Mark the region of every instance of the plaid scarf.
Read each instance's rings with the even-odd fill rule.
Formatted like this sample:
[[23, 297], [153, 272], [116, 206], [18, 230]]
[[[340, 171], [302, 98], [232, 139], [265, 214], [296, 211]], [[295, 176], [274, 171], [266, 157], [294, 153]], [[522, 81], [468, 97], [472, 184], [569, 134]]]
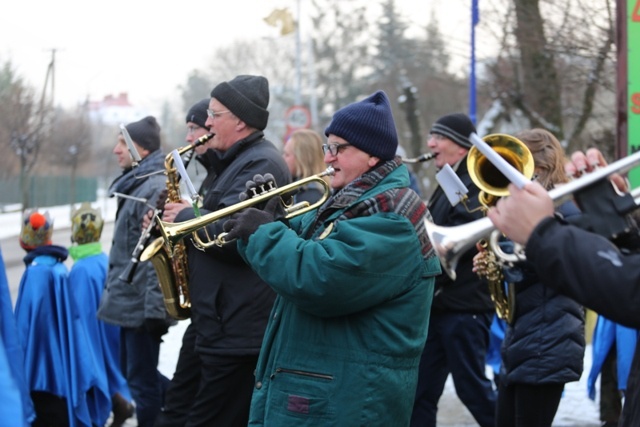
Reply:
[[321, 227], [325, 220], [338, 211], [343, 210], [336, 219], [335, 223], [352, 218], [369, 216], [383, 212], [393, 212], [405, 217], [412, 223], [420, 241], [423, 256], [426, 259], [436, 255], [427, 235], [423, 219], [431, 219], [429, 212], [419, 196], [408, 187], [392, 187], [378, 193], [373, 192], [371, 196], [358, 201], [363, 195], [376, 187], [392, 172], [403, 164], [400, 157], [380, 163], [344, 187], [331, 197], [318, 209], [314, 223], [310, 230], [312, 235]]

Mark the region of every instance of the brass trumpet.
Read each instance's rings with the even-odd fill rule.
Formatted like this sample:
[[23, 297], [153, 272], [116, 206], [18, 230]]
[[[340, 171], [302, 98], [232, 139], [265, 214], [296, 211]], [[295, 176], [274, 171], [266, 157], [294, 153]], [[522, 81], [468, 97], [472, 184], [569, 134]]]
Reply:
[[[472, 222], [454, 227], [447, 227], [439, 226], [425, 219], [425, 225], [427, 233], [446, 273], [454, 280], [456, 276], [455, 270], [461, 255], [476, 244], [479, 240], [488, 238], [496, 229], [488, 216]], [[563, 185], [550, 190], [548, 194], [556, 206], [572, 198], [574, 193], [587, 188], [591, 185], [616, 173], [624, 174], [640, 163], [640, 152], [635, 153]], [[636, 203], [636, 191], [631, 191], [631, 195]]]
[[[334, 169], [330, 167], [323, 172], [278, 188], [264, 192], [244, 201], [194, 219], [176, 223], [163, 222], [159, 219], [158, 224], [164, 240], [164, 246], [169, 253], [173, 253], [174, 246], [191, 233], [195, 246], [203, 250], [215, 245], [222, 246], [229, 241], [224, 240], [225, 232], [208, 241], [204, 241], [198, 234], [198, 230], [229, 216], [244, 209], [258, 205], [276, 196], [280, 197], [292, 192], [312, 182], [316, 182], [323, 186], [323, 196], [316, 202], [312, 204], [306, 201], [288, 205], [283, 202], [286, 219], [305, 213], [322, 205], [330, 197], [330, 187], [321, 177], [334, 175]], [[144, 252], [141, 259], [146, 259], [154, 254]]]

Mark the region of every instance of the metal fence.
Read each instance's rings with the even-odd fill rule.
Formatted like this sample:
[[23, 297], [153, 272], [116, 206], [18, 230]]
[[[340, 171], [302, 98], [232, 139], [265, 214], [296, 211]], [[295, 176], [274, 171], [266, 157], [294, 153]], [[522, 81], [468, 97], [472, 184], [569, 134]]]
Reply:
[[[56, 206], [74, 203], [86, 202], [92, 202], [97, 201], [98, 179], [94, 177], [76, 177], [73, 183], [70, 176], [32, 176], [27, 178], [28, 182], [29, 207], [43, 207]], [[10, 210], [17, 205], [17, 209], [20, 209], [22, 201], [21, 186], [19, 177], [0, 180], [0, 211]]]

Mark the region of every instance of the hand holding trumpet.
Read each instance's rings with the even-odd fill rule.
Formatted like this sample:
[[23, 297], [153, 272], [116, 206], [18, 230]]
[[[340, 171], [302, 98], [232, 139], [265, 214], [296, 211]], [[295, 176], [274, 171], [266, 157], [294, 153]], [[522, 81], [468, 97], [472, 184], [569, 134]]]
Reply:
[[509, 184], [508, 188], [509, 192], [509, 196], [500, 199], [496, 205], [488, 210], [487, 215], [498, 229], [513, 241], [525, 245], [534, 228], [545, 218], [552, 216], [554, 212], [554, 205], [546, 190], [538, 182], [529, 182], [521, 190], [515, 184]]
[[[544, 218], [552, 216], [554, 211], [553, 202], [544, 188], [536, 182], [527, 183], [521, 190], [511, 183], [509, 187], [509, 196], [500, 200], [496, 205], [488, 211], [487, 215], [498, 229], [513, 241], [524, 245], [535, 228]], [[585, 153], [577, 151], [572, 154], [571, 161], [565, 164], [565, 171], [569, 176], [577, 177], [594, 171], [600, 167], [606, 166], [607, 163], [599, 150], [592, 148]], [[627, 185], [623, 177], [616, 173], [609, 177], [612, 183], [621, 191], [626, 191]]]
[[223, 224], [223, 229], [226, 233], [225, 240], [230, 241], [240, 239], [246, 242], [249, 238], [261, 225], [269, 223], [284, 217], [284, 210], [281, 201], [279, 197], [274, 197], [268, 201], [263, 211], [253, 207], [247, 208], [240, 212], [234, 215]]
[[[571, 161], [567, 162], [564, 167], [567, 175], [573, 178], [578, 178], [584, 174], [592, 172], [600, 167], [608, 165], [602, 154], [597, 148], [590, 148], [586, 152], [576, 151], [571, 156]], [[609, 177], [612, 182], [620, 192], [625, 192], [629, 189], [626, 180], [619, 174], [615, 173]]]
[[[224, 236], [225, 241], [229, 241], [240, 239], [246, 242], [253, 233], [257, 230], [259, 226], [286, 217], [280, 196], [275, 196], [266, 202], [263, 209], [256, 207], [249, 207], [235, 214], [223, 224], [223, 229], [226, 234]], [[275, 180], [271, 174], [260, 175], [256, 174], [253, 179], [246, 182], [246, 191], [239, 194], [239, 199], [243, 201], [276, 189]]]

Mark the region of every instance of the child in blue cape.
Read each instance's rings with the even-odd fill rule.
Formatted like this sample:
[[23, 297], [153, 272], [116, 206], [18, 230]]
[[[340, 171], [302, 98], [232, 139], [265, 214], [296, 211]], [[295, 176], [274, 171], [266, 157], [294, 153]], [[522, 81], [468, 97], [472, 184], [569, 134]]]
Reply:
[[49, 426], [92, 426], [87, 396], [91, 389], [94, 397], [108, 401], [108, 397], [100, 393], [100, 372], [83, 349], [87, 340], [87, 333], [80, 319], [77, 307], [68, 283], [68, 270], [63, 263], [68, 255], [67, 248], [51, 244], [53, 222], [47, 212], [43, 214], [36, 211], [27, 211], [24, 215], [19, 243], [27, 253], [24, 259], [26, 269], [22, 276], [14, 313], [20, 341], [25, 354], [25, 368], [26, 380], [37, 415], [32, 427]]
[[88, 333], [88, 339], [83, 350], [96, 366], [102, 377], [101, 392], [109, 398], [110, 404], [94, 395], [88, 399], [91, 418], [95, 425], [104, 425], [113, 410], [113, 417], [111, 427], [119, 427], [133, 415], [134, 409], [129, 389], [121, 370], [119, 361], [120, 327], [106, 323], [98, 319], [96, 314], [104, 287], [108, 268], [108, 256], [103, 252], [100, 240], [104, 222], [99, 210], [92, 208], [89, 203], [84, 203], [71, 215], [71, 239], [73, 244], [68, 251], [74, 262], [69, 274], [69, 285], [78, 308], [80, 318]]

